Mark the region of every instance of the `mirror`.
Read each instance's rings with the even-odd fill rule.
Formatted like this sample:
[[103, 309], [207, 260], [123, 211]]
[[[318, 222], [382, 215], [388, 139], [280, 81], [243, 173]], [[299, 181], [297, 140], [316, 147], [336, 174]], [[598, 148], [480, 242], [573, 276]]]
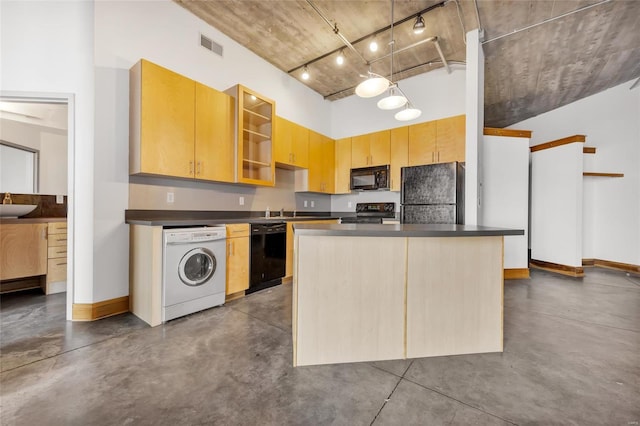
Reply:
[[38, 160], [39, 156], [37, 151], [29, 149], [25, 147], [16, 146], [0, 140], [0, 180], [1, 192], [17, 193], [22, 194], [38, 194], [38, 180], [37, 173], [39, 169]]
[[18, 194], [67, 195], [67, 103], [18, 101], [1, 98], [0, 103], [0, 193], [8, 192]]

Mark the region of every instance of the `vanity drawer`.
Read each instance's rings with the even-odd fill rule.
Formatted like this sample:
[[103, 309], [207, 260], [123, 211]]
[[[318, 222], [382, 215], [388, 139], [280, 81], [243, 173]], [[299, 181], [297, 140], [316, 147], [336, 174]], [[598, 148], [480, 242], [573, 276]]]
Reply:
[[56, 246], [48, 247], [48, 259], [57, 258], [66, 258], [67, 254], [67, 249], [66, 245], [59, 245], [61, 246]]
[[46, 279], [49, 283], [51, 282], [66, 281], [67, 267], [67, 262], [66, 258], [61, 258], [57, 259], [48, 259], [48, 266]]
[[66, 247], [67, 243], [67, 236], [66, 232], [61, 234], [49, 234], [48, 239], [48, 247], [50, 248], [56, 246], [62, 246]]
[[67, 222], [52, 222], [48, 223], [48, 233], [49, 235], [54, 234], [66, 234], [67, 232]]

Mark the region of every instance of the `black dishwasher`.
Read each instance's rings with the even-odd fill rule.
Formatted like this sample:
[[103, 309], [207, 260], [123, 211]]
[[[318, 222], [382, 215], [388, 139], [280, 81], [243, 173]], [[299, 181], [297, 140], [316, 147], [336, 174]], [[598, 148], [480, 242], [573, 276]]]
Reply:
[[279, 223], [257, 224], [251, 224], [251, 250], [250, 277], [249, 288], [246, 292], [247, 294], [270, 287], [281, 284], [282, 279], [285, 275], [286, 267], [286, 223], [277, 222]]

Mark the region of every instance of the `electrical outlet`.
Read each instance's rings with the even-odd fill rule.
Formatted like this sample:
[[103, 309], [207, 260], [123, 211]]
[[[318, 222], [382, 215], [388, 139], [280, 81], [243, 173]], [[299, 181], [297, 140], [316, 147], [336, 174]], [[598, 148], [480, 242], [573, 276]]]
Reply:
[[240, 206], [244, 205], [245, 201], [244, 197], [240, 196], [239, 199], [239, 205], [242, 205]]
[[64, 195], [56, 195], [56, 203], [59, 204], [63, 204], [64, 202]]
[[167, 192], [167, 203], [174, 203], [174, 193], [172, 192]]
[[346, 204], [348, 204], [348, 208], [352, 208], [352, 202], [350, 201]]
[[315, 207], [315, 203], [314, 200], [311, 200], [311, 206], [312, 208]]
[[307, 200], [304, 200], [304, 206], [305, 208], [308, 207], [308, 203]]

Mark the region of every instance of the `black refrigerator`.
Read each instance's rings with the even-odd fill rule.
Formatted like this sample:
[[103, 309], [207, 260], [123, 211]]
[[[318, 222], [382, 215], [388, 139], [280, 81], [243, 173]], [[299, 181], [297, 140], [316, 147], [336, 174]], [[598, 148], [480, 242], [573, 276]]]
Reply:
[[461, 162], [452, 162], [420, 166], [406, 167], [401, 168], [401, 223], [414, 224], [464, 224], [464, 194], [465, 164]]

